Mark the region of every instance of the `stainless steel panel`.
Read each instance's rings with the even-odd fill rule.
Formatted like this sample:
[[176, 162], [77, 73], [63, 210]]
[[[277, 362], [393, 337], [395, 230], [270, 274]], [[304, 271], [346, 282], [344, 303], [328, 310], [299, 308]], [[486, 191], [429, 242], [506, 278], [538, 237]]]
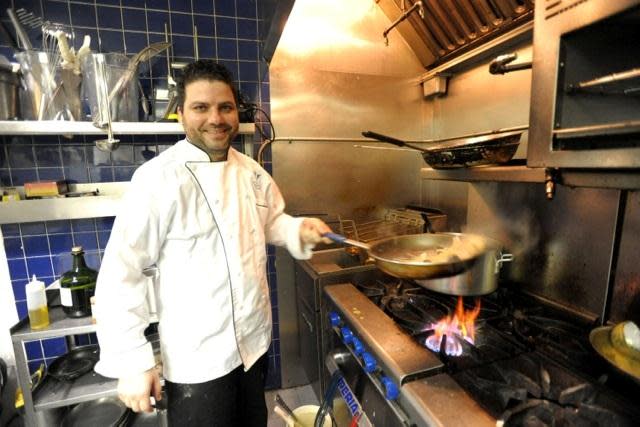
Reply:
[[503, 277], [518, 283], [522, 290], [547, 298], [595, 318], [602, 313], [609, 281], [620, 192], [616, 190], [558, 187], [555, 198], [550, 201], [546, 199], [543, 184], [475, 183], [469, 187], [467, 231], [481, 233], [503, 242], [507, 251], [514, 255], [514, 261], [503, 267]]
[[278, 327], [280, 347], [281, 379], [281, 387], [286, 388], [293, 387], [309, 383], [302, 367], [298, 331], [298, 313], [294, 275], [294, 260], [286, 249], [277, 246], [275, 264], [278, 277], [277, 284], [278, 306]]
[[358, 210], [364, 211], [368, 208], [379, 207], [400, 207], [419, 201], [419, 171], [423, 161], [419, 153], [408, 151], [395, 151], [358, 148], [348, 143], [278, 142], [273, 144], [274, 177], [287, 203], [287, 211], [311, 212], [320, 210], [352, 219]]
[[447, 214], [447, 231], [456, 232], [461, 232], [467, 221], [467, 210], [468, 186], [470, 185], [465, 182], [441, 181], [421, 180], [421, 201], [422, 205], [440, 209]]
[[454, 425], [461, 427], [487, 427], [496, 425], [496, 421], [448, 375], [444, 374], [439, 374], [422, 380], [414, 381], [403, 386], [398, 400], [414, 420], [428, 420], [428, 426], [435, 427], [441, 427]]
[[640, 267], [638, 255], [640, 251], [640, 213], [640, 192], [634, 191], [623, 195], [625, 204], [624, 215], [621, 231], [620, 243], [616, 266], [616, 270], [609, 318], [605, 319], [616, 323], [626, 320], [631, 320], [640, 325]]
[[[531, 70], [525, 70], [499, 75], [493, 75], [488, 72], [491, 59], [487, 60], [465, 69], [458, 70], [449, 80], [448, 94], [444, 97], [436, 98], [432, 102], [433, 120], [428, 137], [436, 139], [453, 137], [470, 133], [527, 125], [529, 120]], [[532, 49], [526, 40], [510, 50], [518, 54], [517, 62], [528, 62], [531, 58]], [[522, 135], [519, 147], [513, 159], [526, 159], [528, 140], [528, 131]], [[507, 52], [503, 51], [495, 55]]]
[[428, 372], [436, 372], [444, 367], [442, 362], [434, 355], [419, 345], [404, 332], [396, 323], [354, 286], [350, 284], [340, 284], [326, 287], [324, 291], [333, 305], [339, 312], [344, 322], [363, 343], [368, 351], [372, 353], [384, 373], [392, 379], [397, 385], [401, 385], [413, 378], [423, 376]]

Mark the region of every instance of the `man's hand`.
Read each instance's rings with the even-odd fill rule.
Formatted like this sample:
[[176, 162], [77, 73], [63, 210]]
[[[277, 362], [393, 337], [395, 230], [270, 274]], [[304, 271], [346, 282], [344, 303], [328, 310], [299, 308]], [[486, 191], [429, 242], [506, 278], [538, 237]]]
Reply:
[[332, 241], [327, 238], [323, 238], [322, 235], [332, 231], [329, 226], [325, 224], [322, 220], [315, 218], [305, 218], [301, 224], [300, 229], [300, 239], [303, 244], [309, 244], [314, 246], [318, 243], [323, 242], [328, 244]]
[[119, 379], [117, 388], [118, 396], [124, 404], [135, 412], [151, 412], [153, 409], [151, 405], [150, 398], [152, 394], [156, 401], [161, 400], [161, 387], [159, 375], [156, 368], [152, 368], [142, 373]]

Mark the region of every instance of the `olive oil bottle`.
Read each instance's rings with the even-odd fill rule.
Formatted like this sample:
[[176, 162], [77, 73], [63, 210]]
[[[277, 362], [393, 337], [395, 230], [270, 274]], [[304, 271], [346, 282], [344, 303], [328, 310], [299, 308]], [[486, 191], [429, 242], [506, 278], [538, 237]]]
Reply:
[[61, 278], [60, 283], [60, 297], [62, 306], [64, 311], [68, 317], [83, 317], [91, 315], [91, 309], [90, 298], [94, 295], [97, 276], [97, 272], [87, 266], [84, 257], [84, 249], [80, 246], [76, 246], [72, 248], [71, 253], [73, 257], [73, 265], [71, 270], [64, 273]]

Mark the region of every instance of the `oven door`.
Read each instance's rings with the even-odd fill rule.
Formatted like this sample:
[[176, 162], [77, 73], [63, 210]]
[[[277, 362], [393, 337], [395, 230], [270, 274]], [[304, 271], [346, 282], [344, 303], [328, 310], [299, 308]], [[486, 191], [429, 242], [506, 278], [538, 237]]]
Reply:
[[637, 42], [640, 32], [640, 0], [605, 1], [599, 0], [586, 2], [547, 2], [536, 2], [534, 30], [534, 48], [532, 78], [530, 129], [528, 151], [528, 166], [535, 167], [621, 169], [640, 168], [640, 46]]

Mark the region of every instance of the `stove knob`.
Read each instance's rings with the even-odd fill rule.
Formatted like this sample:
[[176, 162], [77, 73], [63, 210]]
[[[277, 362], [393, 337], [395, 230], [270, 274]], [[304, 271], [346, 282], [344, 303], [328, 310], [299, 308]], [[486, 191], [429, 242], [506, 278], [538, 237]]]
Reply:
[[360, 356], [365, 350], [364, 346], [362, 343], [358, 338], [354, 337], [353, 337], [352, 341], [355, 354], [358, 356]]
[[396, 385], [389, 377], [385, 376], [384, 375], [381, 379], [382, 384], [385, 388], [385, 395], [388, 400], [394, 400], [398, 397], [399, 393], [398, 387]]
[[375, 372], [377, 363], [375, 359], [371, 354], [367, 352], [363, 352], [362, 354], [362, 358], [364, 363], [364, 367], [366, 372], [370, 373]]
[[347, 327], [343, 327], [342, 329], [341, 327], [341, 333], [343, 338], [343, 342], [346, 344], [351, 344], [353, 340], [353, 335], [352, 331], [348, 328]]
[[330, 323], [332, 327], [336, 327], [340, 325], [341, 323], [341, 319], [338, 313], [332, 311], [332, 312], [329, 313], [329, 317]]

